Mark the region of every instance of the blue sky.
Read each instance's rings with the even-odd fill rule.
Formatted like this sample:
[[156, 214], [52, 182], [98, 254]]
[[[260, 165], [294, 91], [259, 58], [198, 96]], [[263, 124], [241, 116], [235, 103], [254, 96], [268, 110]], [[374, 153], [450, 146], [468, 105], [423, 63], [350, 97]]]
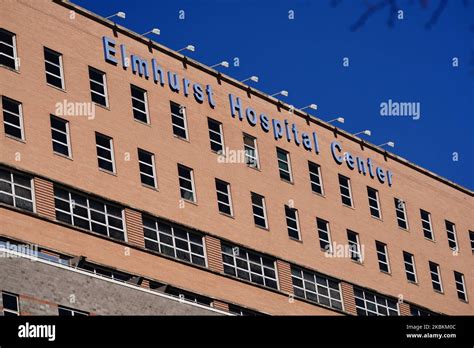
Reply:
[[[436, 23], [429, 30], [425, 27], [441, 0], [399, 0], [395, 2], [403, 13], [403, 20], [395, 19], [392, 27], [388, 26], [389, 8], [385, 7], [373, 13], [356, 32], [350, 29], [367, 9], [367, 4], [377, 4], [385, 0], [187, 0], [119, 0], [113, 1], [71, 0], [75, 3], [103, 16], [107, 16], [119, 11], [126, 11], [127, 19], [116, 18], [117, 23], [139, 33], [157, 27], [161, 29], [161, 36], [152, 38], [174, 50], [193, 43], [197, 51], [189, 54], [192, 58], [210, 65], [226, 59], [231, 63], [235, 57], [239, 57], [240, 67], [232, 66], [223, 72], [233, 77], [242, 79], [255, 74], [260, 78], [257, 88], [269, 94], [284, 89], [290, 92], [285, 101], [298, 107], [314, 103], [318, 104], [317, 117], [326, 120], [341, 116], [347, 121], [340, 127], [350, 132], [370, 129], [373, 135], [366, 140], [376, 144], [392, 140], [396, 145], [393, 152], [444, 177], [470, 189], [474, 189], [474, 0], [449, 0]], [[420, 103], [420, 118], [380, 116], [380, 104], [389, 100]], [[343, 67], [343, 57], [349, 57], [349, 67]], [[458, 57], [459, 67], [452, 67], [453, 57]], [[179, 19], [180, 10], [184, 11], [185, 19]], [[294, 19], [289, 19], [290, 10], [294, 11]], [[453, 153], [457, 153], [458, 161], [453, 160]]]

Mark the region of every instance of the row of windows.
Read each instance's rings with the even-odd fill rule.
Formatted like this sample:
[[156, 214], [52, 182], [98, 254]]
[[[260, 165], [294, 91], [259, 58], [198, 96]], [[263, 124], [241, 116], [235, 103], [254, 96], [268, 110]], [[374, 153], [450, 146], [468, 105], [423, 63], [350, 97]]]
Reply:
[[[125, 224], [123, 207], [70, 190], [54, 184], [54, 192], [56, 219], [71, 225], [93, 231], [118, 240], [125, 240]], [[145, 248], [171, 257], [201, 266], [206, 267], [206, 259], [203, 235], [143, 214], [142, 218]], [[242, 248], [222, 243], [222, 254], [225, 273], [262, 285], [277, 289], [278, 285], [276, 274], [275, 260]], [[5, 169], [0, 168], [0, 197], [2, 202], [33, 212], [31, 178]], [[329, 222], [316, 217], [316, 225], [321, 249], [327, 252], [333, 252], [330, 233]], [[359, 233], [347, 229], [347, 235], [350, 258], [357, 262], [363, 262]], [[387, 244], [375, 240], [377, 258], [380, 272], [391, 273]], [[403, 250], [403, 257], [406, 276], [408, 281], [417, 283], [417, 275], [414, 255]], [[299, 234], [297, 211], [285, 205], [287, 225], [289, 235], [295, 237]], [[429, 260], [429, 266], [433, 289], [439, 292], [443, 292], [439, 265]], [[263, 219], [265, 207], [263, 197], [252, 193], [252, 203], [255, 219]], [[459, 299], [467, 301], [467, 294], [463, 274], [455, 271], [454, 276]], [[217, 198], [227, 207], [230, 200], [226, 200], [226, 186], [216, 179]]]
[[[20, 314], [19, 295], [13, 293], [2, 291], [3, 311], [3, 316], [19, 316]], [[58, 306], [58, 316], [86, 316], [90, 314], [87, 312], [81, 311], [67, 307], [63, 306]]]
[[[71, 153], [69, 126], [69, 122], [55, 116], [50, 116], [52, 143], [54, 152], [70, 157]], [[115, 173], [114, 147], [112, 138], [96, 132], [95, 136], [98, 166], [102, 170]], [[157, 178], [154, 153], [138, 148], [137, 150], [140, 179], [143, 185], [155, 188], [157, 187]], [[178, 179], [181, 198], [193, 202], [197, 201], [194, 179], [194, 170], [179, 163], [178, 168]], [[222, 180], [215, 180], [218, 210], [222, 213], [232, 216], [233, 212], [230, 184]], [[251, 199], [254, 221], [255, 225], [264, 228], [268, 228], [268, 223], [264, 196], [251, 192]], [[301, 239], [297, 211], [292, 207], [285, 206], [285, 212], [288, 234], [293, 239]], [[21, 109], [21, 104], [6, 97], [2, 97], [4, 112], [5, 132], [14, 124], [21, 124], [21, 121], [13, 122], [9, 117], [15, 112], [19, 113]], [[315, 163], [308, 161], [309, 177], [312, 191], [319, 194], [323, 194], [320, 166]], [[25, 191], [20, 185], [15, 185], [10, 190], [8, 198], [6, 192], [1, 198], [5, 200], [15, 200], [16, 204], [28, 204], [32, 207], [31, 197], [24, 197]], [[367, 186], [369, 210], [372, 216], [376, 218], [381, 218], [381, 213], [378, 190]], [[350, 179], [340, 174], [339, 179], [341, 199], [344, 205], [353, 206]], [[408, 229], [408, 222], [405, 204], [402, 200], [394, 197], [394, 204], [398, 226], [403, 229]], [[420, 209], [420, 216], [424, 237], [430, 240], [435, 240], [431, 221], [431, 214], [424, 210]], [[457, 236], [455, 224], [446, 219], [445, 224], [449, 247], [453, 250], [458, 250]], [[288, 158], [289, 154], [277, 148], [277, 158], [283, 176], [288, 177], [289, 162]], [[220, 134], [219, 127], [213, 127], [210, 119], [210, 146], [216, 148], [220, 138], [212, 135]], [[249, 150], [249, 143], [244, 136], [244, 145], [252, 161], [256, 158], [254, 150]], [[16, 115], [21, 120], [21, 114]]]

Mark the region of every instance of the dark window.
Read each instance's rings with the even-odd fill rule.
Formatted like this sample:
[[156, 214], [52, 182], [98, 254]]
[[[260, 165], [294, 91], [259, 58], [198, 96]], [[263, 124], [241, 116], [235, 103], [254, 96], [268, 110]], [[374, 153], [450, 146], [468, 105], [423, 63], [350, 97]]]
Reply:
[[95, 134], [96, 141], [96, 145], [98, 164], [99, 168], [100, 168], [113, 173], [115, 172], [113, 145], [112, 138], [98, 133]]
[[141, 88], [131, 85], [131, 94], [132, 108], [134, 119], [145, 123], [149, 123], [148, 107], [147, 102], [147, 92]]
[[2, 96], [2, 103], [4, 123], [4, 128], [5, 134], [20, 139], [24, 139], [23, 130], [23, 125], [22, 104], [6, 97]]
[[464, 279], [464, 275], [461, 273], [454, 271], [454, 275], [455, 281], [458, 297], [460, 300], [467, 301], [467, 294]]
[[172, 123], [173, 134], [179, 138], [188, 139], [187, 123], [186, 116], [186, 109], [185, 107], [173, 102], [170, 102], [171, 115]]
[[263, 196], [257, 194], [252, 192], [251, 195], [252, 208], [254, 219], [255, 226], [256, 225], [264, 228], [268, 227], [266, 214], [265, 199]]
[[69, 124], [66, 120], [50, 115], [50, 119], [52, 138], [52, 144], [54, 152], [69, 157], [71, 156], [70, 146], [69, 129]]
[[4, 29], [0, 29], [0, 64], [16, 70], [18, 65], [17, 58], [16, 39], [16, 35]]
[[410, 253], [403, 251], [403, 256], [406, 274], [406, 276], [408, 281], [416, 283], [417, 282], [416, 271], [415, 267], [414, 256]]
[[218, 210], [223, 213], [229, 215], [233, 215], [231, 197], [230, 188], [230, 184], [221, 180], [217, 179], [215, 179], [216, 191], [218, 207]]
[[353, 206], [352, 201], [351, 188], [350, 183], [350, 179], [344, 176], [340, 175], [339, 176], [339, 180], [341, 199], [343, 204], [351, 207]]
[[259, 161], [257, 147], [257, 142], [256, 138], [246, 134], [244, 134], [243, 137], [244, 146], [245, 158], [245, 163], [250, 167], [255, 168], [259, 168]]
[[408, 223], [407, 218], [406, 207], [405, 202], [397, 198], [394, 198], [395, 209], [396, 213], [396, 217], [398, 226], [403, 229], [408, 229]]
[[19, 316], [20, 312], [19, 311], [19, 304], [18, 295], [12, 293], [2, 292], [3, 310], [4, 317], [5, 316]]
[[33, 211], [33, 204], [32, 193], [31, 178], [3, 168], [0, 168], [0, 202], [22, 209], [29, 211]]
[[432, 281], [432, 286], [434, 290], [441, 292], [443, 292], [443, 289], [441, 279], [440, 270], [439, 265], [433, 262], [429, 261], [429, 265], [430, 273]]
[[287, 229], [289, 237], [295, 239], [300, 240], [300, 234], [298, 217], [298, 213], [297, 209], [289, 207], [290, 206], [285, 205], [285, 210]]
[[181, 198], [189, 201], [196, 202], [195, 193], [193, 170], [192, 169], [179, 164], [178, 165], [178, 174], [179, 178], [180, 194]]
[[309, 174], [310, 178], [311, 187], [312, 191], [319, 194], [323, 194], [323, 188], [321, 174], [321, 169], [319, 165], [315, 163], [308, 161]]
[[105, 73], [91, 67], [89, 67], [89, 77], [90, 83], [91, 97], [92, 101], [98, 104], [106, 107], [108, 106], [107, 93], [107, 89]]
[[359, 240], [359, 236], [358, 233], [348, 230], [347, 231], [348, 241], [349, 247], [349, 251], [351, 259], [358, 262], [362, 262], [362, 258]]
[[140, 175], [141, 183], [148, 186], [156, 188], [156, 178], [154, 158], [154, 154], [138, 148], [138, 156]]
[[457, 242], [457, 238], [456, 233], [455, 224], [449, 221], [445, 220], [445, 224], [446, 228], [448, 241], [449, 247], [453, 250], [458, 250]]
[[378, 191], [370, 187], [367, 187], [368, 198], [370, 213], [373, 217], [380, 218], [381, 218], [380, 206], [379, 202]]
[[316, 220], [319, 239], [320, 247], [326, 251], [332, 251], [331, 241], [330, 234], [329, 226], [329, 222], [319, 218], [316, 219]]
[[431, 217], [430, 213], [421, 209], [420, 208], [420, 213], [422, 224], [423, 233], [425, 238], [432, 240], [434, 240], [433, 233], [433, 231], [431, 221]]
[[58, 306], [58, 315], [61, 316], [88, 316], [89, 314], [89, 313], [66, 307], [62, 306]]
[[59, 53], [49, 49], [45, 47], [44, 50], [45, 67], [46, 79], [47, 83], [64, 90], [63, 66], [62, 63], [62, 55]]
[[276, 149], [277, 154], [277, 158], [279, 170], [280, 179], [290, 182], [292, 182], [292, 177], [290, 161], [289, 154], [288, 152], [279, 148]]
[[208, 118], [209, 137], [211, 150], [219, 153], [223, 153], [224, 149], [224, 144], [222, 128], [222, 124], [219, 122], [210, 118]]
[[382, 243], [383, 242], [376, 241], [376, 248], [379, 267], [380, 271], [388, 273], [390, 273], [390, 268], [389, 264], [387, 248], [386, 244]]

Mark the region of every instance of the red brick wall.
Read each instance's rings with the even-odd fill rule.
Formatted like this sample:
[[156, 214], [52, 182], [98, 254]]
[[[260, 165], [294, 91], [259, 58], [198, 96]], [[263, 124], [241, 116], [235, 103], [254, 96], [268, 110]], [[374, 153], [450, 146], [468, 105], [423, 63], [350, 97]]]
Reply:
[[38, 214], [49, 218], [55, 220], [55, 212], [54, 195], [54, 191], [52, 182], [36, 177], [34, 179], [34, 189], [36, 205], [36, 211]]

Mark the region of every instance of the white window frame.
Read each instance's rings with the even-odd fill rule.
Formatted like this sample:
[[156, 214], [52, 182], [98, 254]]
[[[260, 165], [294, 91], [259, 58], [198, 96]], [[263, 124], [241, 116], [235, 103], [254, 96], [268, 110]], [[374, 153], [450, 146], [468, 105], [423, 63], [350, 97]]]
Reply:
[[[181, 139], [189, 140], [189, 136], [187, 120], [187, 116], [186, 107], [175, 102], [171, 101], [170, 102], [170, 111], [171, 115], [172, 131], [174, 136]], [[184, 139], [182, 136], [175, 134], [174, 129], [175, 127], [185, 131], [185, 135]], [[173, 122], [173, 116], [183, 120], [184, 126], [178, 125]], [[172, 106], [173, 104], [178, 106], [180, 111], [179, 110], [179, 114], [174, 113], [172, 110]]]
[[[233, 211], [233, 207], [231, 194], [231, 190], [230, 183], [224, 181], [216, 178], [215, 181], [216, 191], [216, 195], [218, 206], [218, 211], [223, 214], [233, 216], [234, 212]], [[230, 213], [227, 213], [220, 210], [219, 206], [220, 204], [224, 205], [228, 207], [229, 207]], [[226, 192], [222, 191], [218, 189], [217, 184], [218, 182], [226, 186]], [[219, 200], [219, 192], [228, 198], [228, 203], [223, 201]]]
[[109, 170], [101, 167], [100, 166], [98, 162], [98, 169], [110, 173], [116, 173], [114, 150], [113, 138], [98, 132], [95, 132], [95, 137], [99, 136], [105, 139], [108, 139], [110, 148], [107, 148], [97, 143], [97, 137], [96, 140], [96, 150], [99, 148], [103, 149], [111, 153], [111, 159], [106, 158], [99, 156], [98, 152], [96, 151], [97, 153], [97, 159], [101, 159], [112, 164], [112, 171]]
[[[400, 316], [399, 305], [397, 300], [384, 296], [380, 295], [370, 291], [365, 290], [361, 288], [354, 288], [354, 294], [356, 301], [356, 309], [360, 309], [360, 310], [365, 312], [364, 315], [368, 315], [369, 312], [374, 314], [378, 316], [384, 316], [392, 314], [391, 312], [396, 312], [396, 315]], [[392, 303], [394, 302], [396, 306], [396, 310], [388, 305], [390, 299]], [[364, 308], [357, 304], [358, 300], [362, 301], [364, 305]], [[379, 306], [386, 310], [387, 314], [381, 313]], [[368, 303], [375, 307], [375, 311], [368, 307]], [[367, 298], [369, 294], [374, 297], [374, 301]], [[362, 297], [357, 293], [362, 291]]]
[[[53, 118], [65, 124], [66, 132], [63, 131], [55, 128], [51, 125], [51, 129], [52, 133], [51, 138], [53, 143], [57, 143], [61, 145], [66, 146], [68, 150], [68, 154], [66, 155], [63, 154], [54, 150], [54, 145], [53, 148], [53, 152], [56, 154], [70, 158], [72, 158], [72, 150], [71, 145], [70, 134], [69, 121], [66, 120], [51, 114], [50, 116], [50, 120]], [[66, 144], [56, 139], [54, 139], [53, 134], [53, 130], [57, 132], [65, 135], [67, 143]]]
[[[0, 169], [10, 173], [10, 180], [6, 181], [0, 178], [0, 182], [1, 181], [8, 183], [11, 187], [11, 193], [6, 192], [1, 190], [2, 194], [12, 197], [13, 202], [12, 206], [23, 210], [30, 211], [30, 210], [17, 206], [16, 200], [17, 198], [24, 201], [30, 202], [32, 206], [31, 212], [36, 212], [35, 206], [34, 183], [32, 178], [27, 175], [10, 170], [4, 167], [0, 167]], [[30, 184], [30, 188], [21, 184], [16, 183], [14, 179], [15, 174], [29, 180]], [[31, 195], [31, 199], [17, 195], [15, 190], [16, 186], [22, 189], [30, 191]], [[6, 204], [8, 203], [3, 203]]]
[[[434, 291], [443, 293], [444, 292], [442, 282], [440, 269], [439, 264], [435, 263], [436, 262], [429, 261], [429, 268], [432, 284], [433, 289]], [[436, 270], [434, 273], [431, 268], [432, 264], [436, 269]], [[440, 285], [439, 286], [440, 289], [435, 289], [434, 284]], [[434, 276], [438, 278], [438, 280], [436, 280], [435, 281]]]
[[[319, 164], [309, 161], [308, 162], [308, 170], [310, 179], [311, 189], [313, 193], [324, 196], [324, 190], [322, 176], [321, 171], [321, 167]], [[313, 189], [313, 185], [319, 187], [321, 192], [314, 191]], [[312, 166], [317, 168], [317, 172], [312, 171], [311, 168]], [[313, 178], [314, 177], [318, 178], [318, 182], [314, 181]]]
[[[408, 252], [404, 251], [402, 253], [406, 277], [408, 282], [414, 283], [418, 283], [417, 276], [415, 261], [414, 255]], [[409, 256], [410, 260], [411, 261], [406, 261], [405, 259], [405, 255]], [[409, 280], [409, 275], [413, 275], [414, 279], [415, 280]], [[411, 266], [413, 269], [413, 271], [411, 271], [407, 268]]]
[[[457, 296], [458, 294], [458, 299], [465, 302], [468, 302], [468, 297], [466, 289], [465, 280], [464, 274], [456, 271], [454, 271], [454, 276], [456, 288]], [[456, 275], [458, 275], [461, 277], [461, 281], [459, 281], [456, 279]], [[463, 294], [464, 298], [465, 299], [460, 298], [459, 294]], [[462, 288], [462, 290], [457, 289], [459, 284]]]
[[7, 312], [17, 316], [20, 316], [20, 310], [19, 295], [4, 291], [1, 292], [2, 298], [4, 294], [8, 296], [15, 297], [16, 301], [16, 305], [17, 309], [16, 311], [3, 307], [3, 311], [4, 313]]
[[[301, 234], [299, 220], [299, 216], [298, 211], [296, 208], [292, 208], [289, 206], [285, 204], [284, 207], [285, 211], [285, 215], [288, 235], [290, 239], [299, 240], [300, 242], [301, 238]], [[288, 220], [293, 221], [296, 225], [296, 229], [288, 224]], [[290, 234], [290, 230], [294, 232], [296, 232], [297, 236], [296, 238], [291, 236]], [[290, 216], [288, 216], [288, 211], [294, 212], [295, 216], [294, 218]]]
[[[344, 206], [353, 207], [354, 207], [354, 203], [352, 197], [351, 182], [350, 178], [347, 177], [341, 174], [338, 174], [338, 178], [339, 186], [340, 189], [341, 201]], [[347, 205], [347, 204], [343, 202], [343, 197], [348, 198], [350, 201], [350, 205]], [[343, 179], [347, 180], [347, 186], [345, 186], [341, 183], [341, 179]], [[347, 189], [349, 193], [349, 195], [344, 194], [342, 191], [343, 188]]]
[[[254, 218], [254, 220], [255, 226], [266, 229], [268, 229], [268, 221], [267, 217], [266, 206], [265, 197], [256, 193], [252, 192], [251, 193], [251, 194], [252, 214]], [[262, 200], [262, 206], [256, 205], [258, 204], [254, 204], [253, 199], [254, 195], [261, 198]], [[256, 223], [255, 221], [255, 217], [257, 217], [263, 219], [265, 223], [265, 226], [261, 226]], [[263, 216], [256, 214], [255, 215], [254, 207], [259, 208], [263, 210]]]
[[[44, 48], [45, 73], [46, 75], [50, 75], [54, 77], [59, 78], [61, 82], [61, 87], [56, 86], [52, 84], [50, 84], [46, 79], [46, 83], [50, 86], [64, 90], [65, 90], [64, 72], [63, 67], [63, 55], [60, 53], [49, 48], [45, 47]], [[48, 52], [54, 55], [57, 55], [59, 59], [59, 65], [50, 61], [46, 60], [45, 50], [46, 51], [50, 51]], [[55, 73], [49, 72], [46, 68], [47, 64], [50, 64], [59, 68], [60, 72], [60, 76], [53, 74]]]
[[[318, 234], [318, 238], [321, 250], [327, 251], [331, 253], [332, 253], [333, 249], [332, 242], [331, 238], [330, 225], [328, 221], [317, 217], [316, 220], [316, 227]], [[324, 223], [327, 230], [323, 230], [319, 228], [319, 226], [318, 222]], [[321, 244], [322, 242], [327, 243], [328, 248], [324, 248]], [[321, 234], [325, 234], [327, 235], [327, 239], [322, 238]]]
[[[130, 89], [132, 105], [132, 112], [134, 120], [142, 123], [149, 124], [150, 124], [150, 118], [148, 104], [148, 94], [146, 90], [135, 85], [131, 84], [130, 85]], [[137, 112], [145, 115], [146, 121], [143, 121], [135, 117], [134, 111], [138, 111]], [[140, 102], [138, 103], [144, 104], [145, 111], [135, 107], [133, 104], [134, 100]], [[139, 92], [143, 94], [143, 100], [140, 99], [133, 96], [133, 94], [132, 90], [138, 91]]]
[[60, 308], [61, 310], [70, 312], [72, 314], [69, 316], [89, 316], [89, 312], [88, 314], [87, 312], [78, 310], [63, 306], [59, 305], [58, 306], [58, 316]]
[[[248, 167], [256, 169], [259, 169], [260, 167], [259, 155], [257, 142], [257, 138], [246, 133], [243, 133], [244, 153], [245, 162]], [[246, 138], [247, 139], [251, 139], [253, 143], [253, 147], [245, 143]], [[247, 150], [253, 150], [254, 154], [254, 156], [250, 155]], [[252, 160], [254, 163], [254, 165], [251, 164]]]
[[[287, 151], [278, 147], [276, 148], [277, 158], [277, 159], [279, 174], [280, 179], [284, 181], [292, 183], [293, 181], [292, 169], [291, 166], [290, 153]], [[289, 175], [289, 179], [283, 178], [282, 177], [282, 173]], [[281, 168], [280, 164], [281, 165], [286, 165], [288, 168], [288, 170]], [[286, 159], [282, 159], [279, 157], [279, 153], [280, 154], [284, 155]]]
[[[406, 207], [406, 202], [398, 198], [394, 198], [394, 202], [395, 206], [397, 223], [398, 227], [402, 229], [407, 230], [409, 229]], [[405, 223], [406, 227], [404, 227], [400, 226], [400, 222], [401, 222]], [[399, 213], [403, 216], [399, 217], [398, 213]]]
[[[208, 117], [208, 123], [209, 139], [211, 147], [211, 151], [223, 154], [225, 150], [224, 140], [223, 131], [223, 127], [222, 123], [218, 121]], [[213, 150], [212, 148], [212, 144], [216, 144], [221, 147], [221, 150], [217, 151]], [[211, 138], [211, 133], [219, 136], [220, 140], [220, 142], [217, 141]], [[213, 124], [218, 126], [219, 128], [219, 132], [214, 131], [216, 130], [211, 129], [210, 124]]]
[[[180, 192], [180, 198], [187, 201], [192, 202], [197, 202], [196, 189], [195, 190], [194, 175], [194, 170], [191, 168], [181, 164], [178, 164], [178, 180]], [[179, 173], [179, 168], [182, 168], [190, 172], [190, 178], [186, 178], [181, 176]], [[181, 189], [187, 192], [191, 192], [192, 196], [192, 199], [188, 199], [183, 197], [181, 193]], [[181, 186], [181, 180], [183, 180], [191, 183], [191, 191], [187, 188]]]
[[[157, 179], [155, 161], [155, 154], [137, 147], [137, 152], [139, 167], [140, 177], [140, 181], [142, 185], [148, 187], [156, 188], [158, 187], [157, 183]], [[151, 164], [140, 160], [140, 152], [150, 155], [151, 159]], [[148, 177], [153, 179], [154, 185], [149, 185], [145, 183], [141, 180], [141, 175]], [[152, 169], [152, 176], [149, 174], [141, 171], [140, 164]]]
[[[456, 251], [460, 250], [459, 249], [459, 245], [458, 245], [456, 228], [455, 224], [447, 220], [445, 220], [445, 226], [447, 234], [448, 244], [453, 243], [456, 245], [453, 247], [449, 246], [451, 250]], [[451, 231], [448, 227], [448, 223], [449, 224], [452, 226], [452, 230]]]
[[[275, 260], [259, 253], [251, 251], [248, 249], [226, 243], [221, 243], [221, 251], [223, 259], [223, 265], [234, 270], [235, 275], [224, 272], [226, 274], [236, 277], [240, 279], [244, 279], [250, 282], [278, 290], [279, 286], [278, 275]], [[252, 280], [252, 275], [263, 278], [263, 284], [261, 284]], [[249, 274], [249, 279], [239, 276], [239, 271]], [[274, 273], [275, 277], [265, 274], [265, 269], [267, 269]], [[267, 285], [267, 279], [276, 283], [276, 287]], [[260, 269], [260, 274], [252, 270], [251, 265]], [[240, 267], [237, 260], [246, 264], [246, 268]], [[232, 259], [232, 264], [225, 260], [224, 255]], [[265, 265], [264, 259], [272, 263], [272, 266]], [[245, 254], [245, 258], [240, 255], [242, 250]], [[252, 254], [253, 261], [249, 259], [249, 254]], [[230, 252], [224, 249], [230, 249]], [[254, 260], [258, 259], [258, 262]]]
[[[296, 294], [300, 289], [304, 294], [304, 298], [310, 301], [318, 303], [339, 310], [343, 310], [343, 302], [340, 281], [328, 277], [321, 274], [310, 271], [297, 266], [291, 265], [291, 271], [292, 283], [296, 297], [301, 297]], [[337, 284], [337, 289], [329, 286], [329, 280]], [[326, 304], [319, 298], [324, 298], [328, 300], [330, 304]], [[302, 286], [295, 285], [295, 280], [301, 282]], [[324, 289], [327, 295], [321, 293], [320, 289]], [[341, 304], [339, 306], [334, 306], [333, 302]], [[315, 289], [313, 290], [308, 288], [310, 287]], [[317, 278], [321, 279], [319, 282]], [[317, 297], [314, 300], [313, 297]]]
[[[389, 258], [387, 245], [385, 243], [375, 240], [376, 246], [376, 250], [379, 267], [380, 272], [391, 274], [391, 270]], [[380, 264], [384, 265], [388, 268], [387, 269], [386, 271], [381, 268]], [[383, 249], [383, 251], [379, 251], [378, 248], [379, 244]], [[382, 260], [381, 257], [385, 257], [385, 261]]]
[[[351, 260], [358, 263], [363, 263], [363, 256], [361, 251], [360, 238], [358, 233], [354, 231], [350, 230], [347, 230], [347, 235], [349, 248], [349, 252]], [[350, 237], [348, 236], [353, 235], [356, 237], [356, 241], [351, 241]], [[357, 259], [353, 258], [353, 255], [357, 255]], [[356, 246], [355, 251], [353, 246]]]
[[[382, 215], [380, 203], [379, 194], [378, 190], [375, 189], [369, 186], [367, 186], [367, 191], [369, 206], [369, 212], [371, 216], [372, 217], [380, 220], [382, 219]], [[375, 194], [375, 198], [370, 196], [370, 192], [376, 193]], [[376, 212], [377, 212], [378, 216], [374, 215], [372, 211], [373, 208]]]
[[[18, 71], [19, 65], [19, 61], [17, 51], [16, 34], [2, 28], [1, 30], [5, 33], [12, 36], [12, 45], [2, 41], [1, 44], [5, 45], [12, 48], [13, 50], [13, 57], [0, 52], [1, 55], [5, 56], [14, 60], [15, 65], [14, 70]], [[4, 65], [1, 66], [11, 69], [13, 69], [11, 67]]]
[[[426, 239], [434, 241], [435, 240], [434, 235], [433, 227], [431, 221], [431, 213], [422, 209], [420, 209], [420, 217], [422, 225], [423, 235]], [[429, 225], [429, 230], [427, 229], [423, 226], [423, 222], [424, 222]], [[428, 220], [423, 219], [423, 213], [426, 213], [428, 218]], [[426, 237], [426, 234], [428, 231], [431, 237], [432, 238]]]
[[[88, 71], [89, 75], [89, 82], [92, 82], [102, 86], [104, 90], [104, 94], [99, 94], [101, 93], [94, 91], [91, 87], [90, 90], [91, 94], [96, 94], [105, 98], [105, 105], [103, 105], [92, 100], [92, 95], [91, 98], [92, 102], [98, 105], [109, 108], [108, 91], [107, 84], [106, 73], [90, 66]], [[91, 79], [89, 71], [91, 70], [92, 70], [94, 71], [102, 76], [102, 82], [99, 82]]]
[[[207, 267], [207, 261], [205, 239], [203, 235], [198, 234], [191, 232], [187, 229], [171, 223], [165, 222], [148, 215], [142, 215], [142, 220], [144, 235], [144, 241], [148, 241], [158, 246], [158, 250], [146, 247], [147, 250], [153, 250], [170, 257], [203, 267]], [[185, 232], [186, 234], [186, 239], [178, 236], [175, 230], [177, 228]], [[192, 250], [192, 245], [202, 248], [203, 253], [201, 254]], [[204, 260], [204, 265], [192, 261], [194, 256]], [[164, 247], [172, 249], [174, 255], [170, 255], [162, 250]], [[189, 261], [178, 256], [178, 252], [189, 255]], [[188, 250], [180, 248], [177, 244], [179, 242], [185, 242]], [[160, 224], [169, 226], [169, 233], [165, 232], [164, 229], [160, 229]], [[156, 239], [145, 235], [146, 231], [156, 234]], [[162, 235], [164, 239], [166, 237], [171, 238], [172, 245], [169, 244], [162, 240]], [[201, 243], [192, 240], [191, 236], [201, 239]], [[144, 221], [148, 220], [155, 227], [151, 227]]]
[[[19, 138], [13, 135], [6, 133], [4, 128], [5, 135], [13, 139], [18, 139], [24, 141], [25, 139], [24, 131], [23, 116], [22, 103], [10, 98], [3, 95], [2, 98], [2, 111], [3, 113], [7, 113], [14, 116], [18, 118], [19, 122], [19, 126], [10, 123], [5, 121], [5, 117], [3, 115], [3, 122], [4, 126], [6, 124], [21, 131], [21, 137]], [[19, 114], [12, 113], [12, 112], [5, 109], [3, 105], [3, 99], [7, 99], [11, 102], [18, 105], [18, 108]]]
[[[54, 193], [54, 199], [69, 204], [69, 211], [62, 210], [55, 205], [55, 211], [69, 216], [71, 221], [70, 223], [57, 219], [57, 220], [70, 225], [103, 235], [105, 234], [93, 230], [92, 223], [105, 227], [106, 231], [106, 236], [115, 240], [127, 241], [127, 235], [126, 222], [124, 214], [124, 208], [97, 198], [62, 187], [56, 185], [53, 189], [57, 189], [67, 192], [67, 199], [59, 196]], [[90, 206], [90, 201], [91, 199], [104, 205], [104, 211], [100, 211], [95, 209]], [[87, 211], [87, 217], [75, 214], [74, 211], [75, 206], [79, 206]], [[75, 224], [75, 218], [82, 220], [86, 220], [88, 222], [89, 228], [86, 229]], [[109, 224], [109, 217], [115, 219], [120, 220], [122, 224], [122, 229]], [[82, 197], [82, 199], [86, 200], [86, 205], [80, 204], [72, 199], [72, 193]], [[116, 216], [108, 212], [108, 208], [109, 206], [113, 207], [121, 211], [121, 217]], [[110, 229], [116, 230], [123, 233], [123, 240], [118, 238], [112, 237]], [[92, 212], [105, 216], [105, 224], [104, 222], [92, 219]]]

